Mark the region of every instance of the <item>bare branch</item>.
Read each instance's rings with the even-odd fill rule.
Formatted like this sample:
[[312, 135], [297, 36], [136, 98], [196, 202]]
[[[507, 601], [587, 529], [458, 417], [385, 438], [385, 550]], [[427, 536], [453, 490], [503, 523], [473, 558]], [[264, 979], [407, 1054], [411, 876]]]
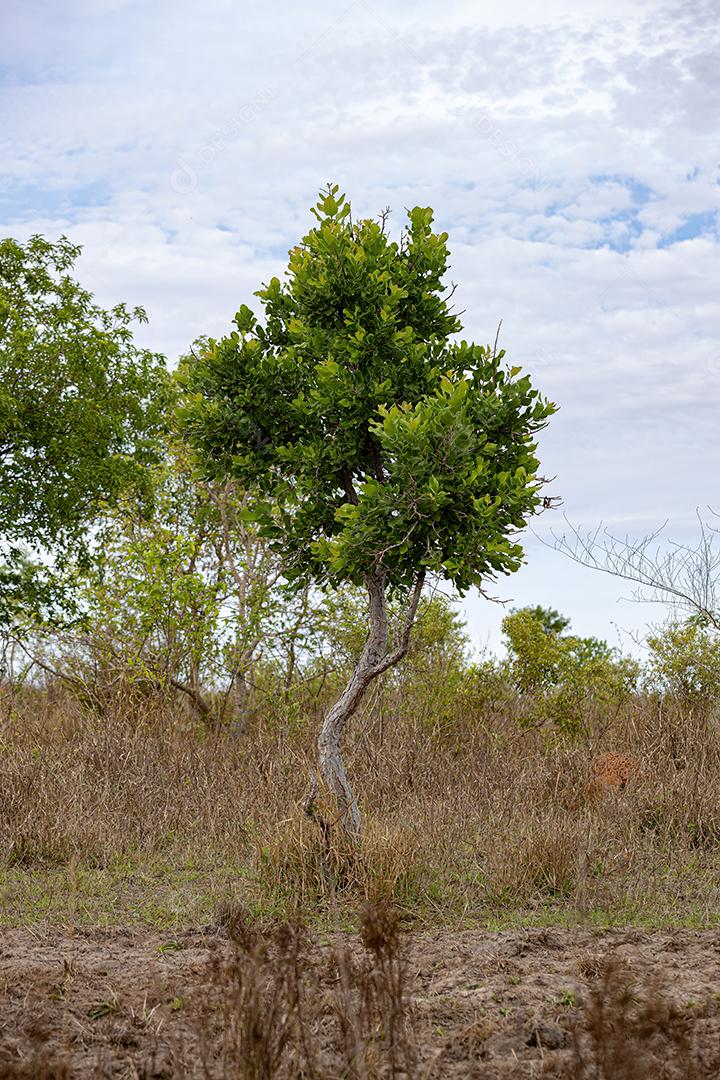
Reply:
[[567, 556], [580, 565], [594, 569], [629, 582], [637, 586], [631, 598], [639, 603], [665, 603], [680, 612], [700, 618], [720, 632], [720, 550], [715, 544], [716, 527], [707, 524], [698, 512], [700, 535], [696, 546], [681, 544], [668, 540], [663, 545], [661, 538], [667, 523], [637, 540], [616, 537], [601, 525], [593, 531], [583, 532], [566, 520], [572, 537], [553, 535], [553, 543], [546, 545]]
[[497, 348], [499, 340], [499, 337], [502, 325], [502, 320], [500, 320], [496, 333], [493, 349], [492, 359], [495, 361], [497, 356]]
[[32, 664], [51, 676], [83, 691], [87, 689], [85, 682], [77, 677], [70, 675], [52, 667], [29, 650], [22, 638], [12, 635], [11, 639], [26, 655]]
[[186, 695], [204, 719], [212, 718], [214, 715], [212, 707], [210, 706], [201, 692], [190, 685], [180, 680], [171, 674], [168, 674], [167, 679], [169, 683], [173, 688]]

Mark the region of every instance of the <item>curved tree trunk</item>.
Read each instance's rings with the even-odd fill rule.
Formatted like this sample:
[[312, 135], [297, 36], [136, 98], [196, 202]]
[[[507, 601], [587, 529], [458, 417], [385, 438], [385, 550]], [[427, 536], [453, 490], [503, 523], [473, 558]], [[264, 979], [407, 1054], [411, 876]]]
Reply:
[[362, 826], [360, 811], [345, 769], [340, 744], [346, 724], [357, 708], [372, 681], [404, 657], [407, 652], [411, 630], [422, 591], [425, 576], [423, 571], [417, 577], [398, 644], [391, 652], [387, 651], [388, 638], [387, 609], [384, 577], [376, 576], [366, 578], [369, 600], [368, 613], [369, 631], [362, 654], [344, 691], [325, 717], [318, 740], [319, 768], [325, 783], [337, 800], [340, 821], [350, 834], [359, 836]]

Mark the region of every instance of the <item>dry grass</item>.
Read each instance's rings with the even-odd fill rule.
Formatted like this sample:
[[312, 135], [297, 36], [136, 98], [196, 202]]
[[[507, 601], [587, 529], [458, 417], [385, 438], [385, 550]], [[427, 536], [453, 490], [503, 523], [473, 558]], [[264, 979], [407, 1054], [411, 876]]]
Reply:
[[[67, 867], [76, 864], [76, 920], [93, 924], [142, 923], [189, 926], [206, 923], [223, 900], [240, 900], [249, 910], [270, 917], [302, 917], [319, 923], [351, 925], [362, 902], [392, 898], [406, 919], [433, 926], [512, 925], [513, 920], [552, 922], [594, 921], [713, 925], [718, 907], [720, 815], [720, 745], [712, 716], [689, 719], [640, 696], [609, 724], [585, 726], [590, 733], [574, 744], [540, 732], [518, 732], [511, 699], [491, 714], [461, 702], [444, 704], [442, 723], [417, 722], [397, 699], [357, 718], [347, 747], [348, 763], [365, 812], [366, 830], [360, 847], [347, 849], [339, 839], [328, 861], [317, 827], [301, 813], [314, 753], [315, 721], [256, 728], [240, 738], [194, 726], [163, 701], [119, 694], [94, 710], [55, 684], [43, 689], [3, 687], [0, 721], [0, 884], [5, 922], [68, 921]], [[601, 799], [585, 799], [593, 756], [605, 748], [630, 754], [640, 762], [643, 775]]]
[[[35, 1023], [21, 1054], [10, 1054], [4, 1040], [0, 1040], [0, 1078], [59, 1080], [72, 1076], [202, 1077], [207, 1080], [293, 1080], [297, 1078], [365, 1080], [418, 1076], [418, 1042], [407, 989], [407, 966], [397, 913], [387, 905], [379, 904], [362, 909], [360, 948], [339, 940], [320, 956], [312, 939], [297, 923], [281, 923], [264, 931], [241, 909], [227, 905], [223, 913], [225, 935], [230, 938], [230, 948], [216, 953], [187, 999], [174, 999], [169, 1008], [183, 1009], [181, 1035], [166, 1038], [158, 1004], [132, 1017], [134, 1030], [112, 1031], [112, 1015], [121, 1013], [123, 986], [83, 1015], [94, 1023], [109, 1021], [108, 1039], [98, 1041], [78, 1022], [63, 1035]], [[65, 1005], [71, 1006], [72, 987], [65, 987]], [[137, 1050], [133, 1065], [127, 1057], [128, 1047]], [[87, 1053], [95, 1041], [96, 1054]]]
[[710, 1080], [720, 1075], [720, 1047], [716, 1040], [701, 1046], [695, 1032], [703, 1020], [689, 1010], [680, 1008], [673, 1000], [669, 986], [657, 975], [643, 983], [626, 963], [611, 958], [603, 964], [585, 1007], [575, 1026], [573, 1053], [567, 1076], [577, 1080]]
[[[642, 1076], [707, 1078], [720, 1071], [714, 1045], [696, 1043], [697, 1019], [674, 1002], [666, 986], [588, 954], [582, 970], [591, 992], [571, 1007], [565, 1048], [543, 1056], [543, 1038], [562, 1036], [556, 1025], [510, 1037], [503, 1029], [504, 1006], [493, 1020], [460, 995], [451, 1006], [469, 1009], [452, 1040], [444, 1036], [443, 1004], [416, 1005], [401, 930], [577, 924], [714, 927], [720, 907], [720, 748], [716, 714], [689, 715], [667, 703], [639, 696], [614, 718], [587, 716], [582, 737], [572, 742], [547, 732], [519, 731], [512, 694], [490, 705], [479, 696], [439, 700], [438, 716], [413, 713], [402, 695], [390, 690], [354, 720], [346, 758], [364, 809], [365, 831], [360, 845], [347, 844], [336, 831], [328, 851], [316, 823], [303, 815], [322, 700], [235, 737], [231, 732], [205, 730], [163, 698], [148, 698], [128, 688], [92, 705], [55, 683], [42, 688], [0, 687], [0, 905], [5, 926], [171, 928], [177, 933], [199, 927], [230, 938], [232, 952], [219, 954], [200, 992], [182, 1004], [182, 1036], [162, 1038], [154, 1007], [133, 1016], [129, 1037], [139, 1039], [133, 1075], [218, 1078], [412, 1078], [457, 1075], [497, 1076], [488, 1049], [514, 1037], [547, 1076], [592, 1080]], [[99, 1044], [93, 1064], [80, 1067], [73, 1045], [59, 1051], [40, 1034], [24, 1055], [0, 1055], [0, 1078], [117, 1075], [111, 1045]], [[640, 764], [625, 786], [594, 791], [592, 761], [608, 749], [629, 755]], [[127, 1009], [121, 984], [88, 1012], [91, 1024], [111, 1023]], [[325, 930], [358, 929], [359, 942], [336, 935], [318, 951]]]

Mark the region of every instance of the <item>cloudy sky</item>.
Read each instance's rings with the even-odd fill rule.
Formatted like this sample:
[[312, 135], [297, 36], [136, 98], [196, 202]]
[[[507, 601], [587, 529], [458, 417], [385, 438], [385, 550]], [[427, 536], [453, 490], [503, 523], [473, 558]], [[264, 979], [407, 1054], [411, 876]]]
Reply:
[[[0, 13], [0, 224], [3, 235], [64, 234], [85, 246], [78, 274], [103, 304], [121, 300], [146, 306], [151, 322], [138, 336], [173, 361], [199, 334], [221, 335], [263, 279], [282, 272], [288, 247], [306, 230], [317, 189], [331, 178], [349, 193], [356, 214], [374, 214], [389, 205], [399, 229], [407, 206], [433, 205], [438, 225], [450, 233], [452, 272], [468, 338], [491, 341], [502, 319], [501, 343], [562, 408], [541, 441], [543, 468], [571, 523], [636, 536], [668, 521], [668, 534], [682, 541], [693, 537], [696, 507], [719, 506], [720, 311], [718, 197], [720, 193], [720, 10], [716, 0], [668, 5], [654, 0], [371, 0], [278, 0], [264, 5], [236, 0], [154, 0], [1, 0]], [[617, 639], [617, 628], [640, 628], [652, 612], [621, 601], [627, 587], [574, 565], [530, 535], [527, 567], [495, 591], [515, 603], [548, 603], [571, 616], [576, 630]], [[474, 640], [496, 644], [502, 609], [473, 597], [465, 605]], [[565, 528], [560, 511], [537, 520], [538, 534]]]

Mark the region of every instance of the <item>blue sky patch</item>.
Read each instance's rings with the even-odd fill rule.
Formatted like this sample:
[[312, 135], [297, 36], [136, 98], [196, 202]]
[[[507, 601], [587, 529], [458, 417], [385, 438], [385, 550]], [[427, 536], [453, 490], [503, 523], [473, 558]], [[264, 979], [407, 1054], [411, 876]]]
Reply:
[[709, 234], [717, 237], [718, 211], [705, 211], [687, 216], [681, 225], [671, 232], [663, 236], [657, 247], [665, 248], [677, 243]]

